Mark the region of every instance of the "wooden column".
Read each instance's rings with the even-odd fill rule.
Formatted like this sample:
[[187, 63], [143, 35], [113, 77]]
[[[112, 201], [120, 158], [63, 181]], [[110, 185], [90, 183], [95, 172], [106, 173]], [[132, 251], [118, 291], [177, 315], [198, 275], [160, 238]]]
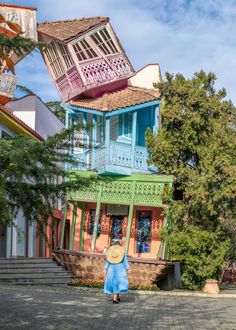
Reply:
[[106, 164], [107, 166], [110, 162], [109, 163], [110, 152], [109, 148], [110, 142], [110, 117], [106, 117], [105, 120], [106, 118], [105, 129], [105, 138], [106, 154]]
[[80, 251], [83, 251], [84, 247], [84, 228], [85, 212], [85, 203], [81, 203], [81, 216], [80, 231]]
[[97, 233], [98, 225], [100, 216], [101, 204], [102, 186], [102, 184], [100, 184], [99, 189], [97, 200], [96, 209], [95, 219], [94, 226], [92, 242], [91, 248], [91, 252], [95, 252], [96, 245]]
[[137, 111], [135, 111], [133, 112], [132, 121], [132, 132], [131, 149], [131, 167], [134, 168], [135, 166], [134, 161], [135, 163], [135, 154], [136, 138], [137, 122]]
[[70, 238], [69, 249], [72, 250], [73, 250], [74, 245], [74, 241], [75, 229], [76, 223], [77, 207], [77, 202], [74, 202], [73, 212], [72, 219], [72, 225], [70, 233]]
[[63, 219], [61, 223], [60, 239], [60, 249], [63, 249], [64, 241], [65, 229], [67, 214], [68, 205], [67, 202], [65, 202], [64, 209]]
[[125, 248], [125, 252], [128, 253], [129, 249], [130, 237], [132, 224], [133, 216], [134, 205], [135, 187], [136, 183], [134, 180], [132, 183], [131, 200], [129, 207], [128, 222], [126, 237]]
[[94, 169], [96, 164], [95, 163], [95, 152], [94, 148], [96, 147], [97, 143], [97, 115], [93, 115], [93, 120], [92, 137], [92, 153], [91, 166], [92, 168], [90, 169]]
[[87, 113], [83, 113], [83, 149], [86, 150], [88, 149], [88, 139], [87, 124]]
[[159, 128], [159, 105], [155, 105], [157, 106], [154, 106], [154, 123], [153, 128], [153, 132], [154, 134], [156, 130], [157, 132]]

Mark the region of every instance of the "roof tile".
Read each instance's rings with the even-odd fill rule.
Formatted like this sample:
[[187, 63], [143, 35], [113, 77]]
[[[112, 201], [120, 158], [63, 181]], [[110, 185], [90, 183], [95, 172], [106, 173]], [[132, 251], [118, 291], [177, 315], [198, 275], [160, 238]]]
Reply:
[[97, 16], [99, 17], [84, 18], [71, 20], [59, 21], [49, 22], [45, 22], [38, 24], [38, 29], [37, 27], [38, 32], [43, 33], [47, 35], [55, 38], [59, 40], [60, 41], [65, 41], [77, 36], [96, 26], [109, 21], [109, 18], [104, 16]]
[[128, 86], [124, 89], [118, 91], [107, 93], [100, 97], [95, 99], [89, 98], [81, 99], [76, 101], [72, 101], [70, 104], [73, 106], [75, 106], [95, 110], [106, 112], [137, 105], [142, 104], [156, 100], [160, 98], [160, 91], [153, 89], [148, 89]]

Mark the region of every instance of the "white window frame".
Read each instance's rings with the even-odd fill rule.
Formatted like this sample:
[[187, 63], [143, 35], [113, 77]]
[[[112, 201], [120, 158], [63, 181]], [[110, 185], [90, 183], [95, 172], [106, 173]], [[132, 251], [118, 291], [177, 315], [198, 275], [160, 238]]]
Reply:
[[111, 55], [118, 54], [119, 52], [119, 50], [110, 33], [107, 27], [105, 26], [98, 30], [97, 30], [90, 34], [90, 37], [94, 43], [99, 49], [103, 53], [106, 55]]
[[49, 47], [45, 49], [45, 51], [44, 52], [47, 59], [47, 61], [55, 78], [56, 79], [57, 79], [62, 76], [65, 72], [66, 71], [63, 63], [63, 59], [61, 58], [60, 53], [57, 47], [57, 45], [53, 40], [49, 45]]
[[76, 42], [72, 44], [73, 50], [75, 54], [75, 55], [79, 62], [82, 62], [96, 59], [100, 57], [96, 50], [94, 48], [92, 44], [85, 38], [83, 38], [76, 41]]
[[62, 58], [63, 58], [64, 63], [67, 69], [67, 70], [74, 66], [74, 62], [70, 53], [68, 49], [67, 45], [66, 45], [62, 43], [58, 43], [58, 47]]
[[[122, 116], [121, 124], [122, 122], [121, 128], [122, 132], [121, 133], [123, 134], [121, 135], [123, 139], [124, 138], [128, 140], [131, 140], [132, 138], [132, 113], [123, 113]], [[125, 134], [125, 115], [127, 115], [131, 117], [131, 127], [130, 138], [129, 136]], [[129, 129], [128, 130], [129, 132]]]

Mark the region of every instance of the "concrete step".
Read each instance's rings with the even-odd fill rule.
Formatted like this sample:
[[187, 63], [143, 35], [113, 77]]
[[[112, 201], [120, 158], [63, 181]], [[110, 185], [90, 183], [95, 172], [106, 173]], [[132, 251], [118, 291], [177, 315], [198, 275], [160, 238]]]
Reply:
[[41, 264], [39, 263], [46, 264], [54, 263], [54, 262], [52, 258], [0, 258], [0, 265], [5, 264], [23, 264], [34, 263]]
[[54, 266], [56, 267], [51, 267], [41, 268], [43, 267], [38, 268], [30, 267], [24, 268], [20, 267], [14, 268], [11, 267], [11, 268], [0, 269], [0, 274], [16, 274], [39, 273], [46, 273], [50, 274], [55, 273], [66, 273], [66, 271], [63, 267], [59, 266]]
[[0, 284], [20, 285], [52, 285], [63, 284], [67, 285], [70, 283], [71, 279], [72, 278], [57, 277], [59, 278], [49, 279], [51, 278], [43, 279], [45, 278], [41, 279], [10, 279], [0, 280]]
[[50, 278], [52, 279], [57, 277], [66, 278], [72, 278], [73, 276], [73, 274], [68, 272], [69, 273], [65, 272], [66, 273], [39, 273], [21, 274], [0, 274], [0, 281], [7, 279], [46, 279]]
[[68, 285], [73, 278], [75, 278], [71, 272], [67, 272], [62, 266], [58, 266], [56, 262], [51, 258], [11, 258], [7, 259], [0, 259], [0, 284], [10, 284], [14, 285], [19, 284], [23, 285], [27, 284], [32, 285], [53, 285], [62, 284]]
[[33, 262], [33, 263], [13, 263], [0, 264], [0, 272], [4, 269], [17, 269], [22, 268], [27, 269], [27, 268], [31, 269], [35, 269], [39, 268], [44, 269], [49, 269], [54, 268], [61, 267], [64, 269], [62, 266], [58, 266], [56, 262], [48, 263], [40, 263], [38, 264]]

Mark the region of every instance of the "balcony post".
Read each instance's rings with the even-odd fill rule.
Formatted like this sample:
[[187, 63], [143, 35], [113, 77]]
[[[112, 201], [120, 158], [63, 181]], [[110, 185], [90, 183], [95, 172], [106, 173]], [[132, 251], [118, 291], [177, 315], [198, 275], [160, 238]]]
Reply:
[[63, 218], [61, 222], [60, 237], [60, 249], [63, 249], [64, 245], [65, 228], [66, 224], [67, 214], [68, 205], [66, 200], [65, 199], [64, 207]]
[[93, 231], [93, 235], [91, 247], [91, 252], [94, 253], [95, 251], [96, 246], [97, 232], [100, 215], [101, 207], [102, 187], [103, 189], [102, 183], [100, 183], [97, 199], [96, 210], [94, 226]]
[[97, 115], [93, 115], [93, 119], [92, 136], [92, 155], [91, 164], [93, 170], [95, 166], [95, 153], [94, 148], [96, 147], [97, 143]]
[[131, 201], [129, 206], [128, 223], [127, 231], [126, 236], [125, 247], [125, 251], [128, 255], [129, 248], [130, 238], [132, 223], [133, 217], [134, 205], [134, 201], [135, 191], [136, 181], [133, 181], [132, 184]]
[[83, 133], [84, 131], [83, 138], [83, 148], [84, 150], [88, 148], [88, 146], [86, 146], [88, 141], [87, 126], [87, 113], [83, 113]]
[[135, 153], [136, 139], [137, 123], [137, 111], [135, 111], [133, 112], [132, 121], [132, 132], [131, 149], [131, 168], [134, 168], [135, 166]]
[[106, 155], [105, 157], [106, 161], [107, 166], [110, 162], [109, 156], [111, 155], [109, 155], [110, 149], [109, 151], [110, 139], [110, 117], [106, 117], [105, 120], [106, 118], [105, 127], [105, 139]]
[[73, 209], [72, 222], [71, 227], [70, 238], [69, 249], [72, 250], [73, 250], [74, 244], [75, 229], [76, 225], [77, 211], [77, 204], [79, 203], [75, 202], [74, 203]]
[[85, 213], [85, 204], [83, 201], [80, 206], [81, 210], [81, 215], [80, 232], [80, 251], [83, 251], [84, 247], [84, 229]]
[[154, 134], [156, 130], [157, 131], [159, 127], [159, 105], [155, 105], [157, 106], [154, 106], [154, 123], [153, 128], [153, 132]]

